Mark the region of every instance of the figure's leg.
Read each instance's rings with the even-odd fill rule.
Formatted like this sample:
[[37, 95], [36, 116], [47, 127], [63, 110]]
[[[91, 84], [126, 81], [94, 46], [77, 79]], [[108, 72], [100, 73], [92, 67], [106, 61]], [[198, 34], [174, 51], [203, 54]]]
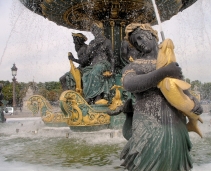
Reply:
[[104, 83], [103, 80], [102, 72], [103, 70], [103, 65], [98, 64], [98, 65], [93, 66], [91, 67], [87, 67], [85, 73], [84, 73], [82, 78], [83, 84], [83, 91], [85, 98], [89, 99], [94, 98], [101, 94], [102, 92], [102, 87]]
[[87, 69], [84, 71], [82, 79], [83, 83], [83, 91], [85, 98], [90, 99], [88, 98], [92, 98], [96, 99], [94, 100], [95, 102], [101, 99], [108, 100], [108, 96], [110, 92], [110, 89], [113, 85], [110, 77], [108, 78], [104, 76], [103, 75], [104, 72], [110, 70], [110, 66], [105, 63], [98, 63], [98, 64], [84, 68]]

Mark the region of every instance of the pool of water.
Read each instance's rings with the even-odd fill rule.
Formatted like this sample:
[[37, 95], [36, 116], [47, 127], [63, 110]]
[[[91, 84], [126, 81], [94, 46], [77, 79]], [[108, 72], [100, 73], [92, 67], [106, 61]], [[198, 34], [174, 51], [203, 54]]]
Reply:
[[[119, 159], [119, 155], [126, 141], [122, 136], [120, 130], [112, 131], [114, 130], [104, 130], [96, 132], [82, 133], [74, 133], [67, 127], [46, 127], [43, 123], [40, 118], [26, 118], [14, 119], [10, 118], [6, 123], [0, 125], [0, 171], [68, 171], [97, 171], [101, 170], [106, 171], [124, 171], [124, 168], [120, 166], [121, 162]], [[211, 115], [207, 114], [203, 114], [202, 116], [204, 123], [199, 125], [205, 138], [201, 139], [196, 133], [190, 133], [191, 140], [193, 144], [192, 152], [191, 152], [194, 162], [194, 167], [193, 171], [211, 171]]]

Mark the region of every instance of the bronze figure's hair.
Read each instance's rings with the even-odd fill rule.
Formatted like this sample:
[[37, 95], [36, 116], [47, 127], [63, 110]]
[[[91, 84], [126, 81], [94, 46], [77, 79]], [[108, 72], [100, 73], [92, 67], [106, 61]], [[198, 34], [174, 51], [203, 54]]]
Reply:
[[83, 41], [87, 41], [87, 37], [81, 33], [72, 33], [72, 36], [75, 37], [79, 37], [83, 39], [85, 40]]

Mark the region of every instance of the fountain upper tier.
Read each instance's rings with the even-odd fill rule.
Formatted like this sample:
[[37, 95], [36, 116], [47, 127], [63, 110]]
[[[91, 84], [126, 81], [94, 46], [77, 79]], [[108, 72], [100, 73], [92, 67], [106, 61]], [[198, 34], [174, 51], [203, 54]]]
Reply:
[[[91, 21], [98, 20], [104, 22], [104, 23], [113, 21], [115, 22], [127, 24], [132, 22], [151, 23], [152, 25], [157, 23], [156, 18], [151, 0], [88, 0], [20, 0], [21, 3], [29, 9], [42, 16], [56, 23], [65, 27], [80, 30], [88, 31]], [[198, 0], [165, 0], [167, 1], [160, 0], [156, 0], [156, 4], [157, 4], [160, 15], [161, 21], [169, 20], [173, 16], [177, 14], [180, 11], [187, 8]]]

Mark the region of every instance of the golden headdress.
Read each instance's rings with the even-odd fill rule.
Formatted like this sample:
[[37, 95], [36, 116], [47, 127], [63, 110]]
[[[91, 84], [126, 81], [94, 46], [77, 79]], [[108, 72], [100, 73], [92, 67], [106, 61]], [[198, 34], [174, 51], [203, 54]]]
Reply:
[[133, 32], [136, 28], [140, 28], [140, 29], [149, 31], [154, 35], [158, 42], [159, 40], [157, 31], [153, 29], [150, 25], [151, 24], [145, 23], [147, 24], [136, 23], [132, 23], [128, 25], [127, 25], [125, 29], [125, 32], [126, 36], [124, 37], [127, 41], [128, 39], [129, 33]]

